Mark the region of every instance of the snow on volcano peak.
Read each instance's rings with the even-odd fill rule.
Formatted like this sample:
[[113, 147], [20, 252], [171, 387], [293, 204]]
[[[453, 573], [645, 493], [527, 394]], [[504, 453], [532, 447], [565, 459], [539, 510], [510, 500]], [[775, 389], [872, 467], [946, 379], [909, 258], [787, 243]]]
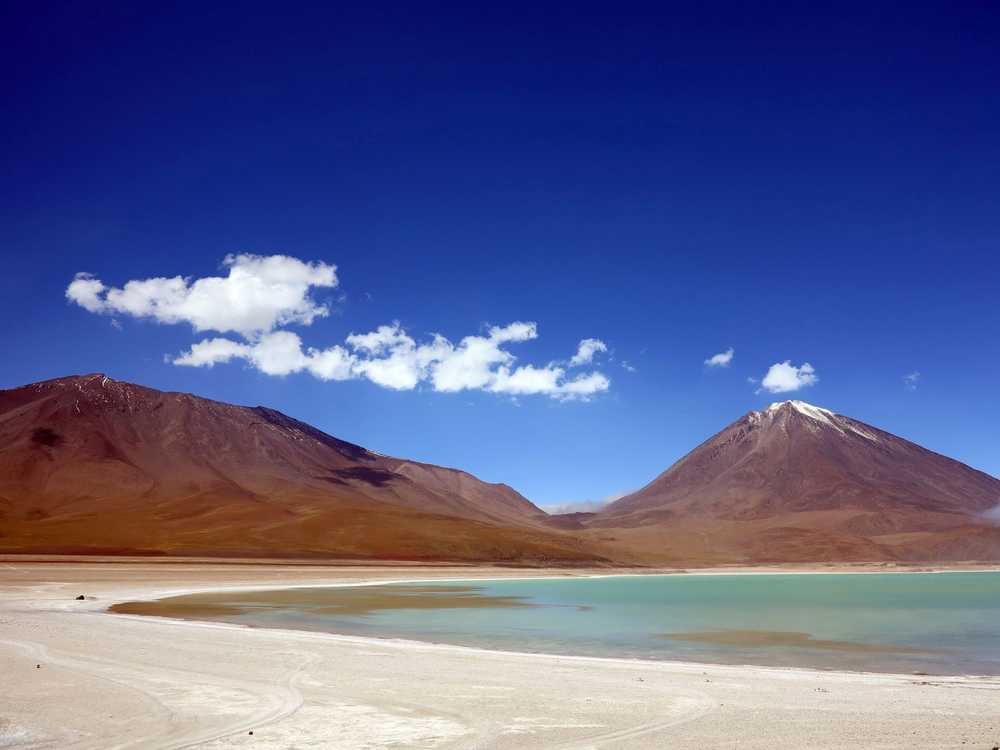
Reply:
[[843, 417], [828, 409], [816, 406], [800, 400], [790, 400], [782, 402], [776, 402], [769, 405], [765, 413], [772, 414], [787, 406], [799, 413], [815, 421], [830, 427], [842, 434], [852, 433], [873, 442], [879, 442], [879, 438], [874, 434], [853, 420]]

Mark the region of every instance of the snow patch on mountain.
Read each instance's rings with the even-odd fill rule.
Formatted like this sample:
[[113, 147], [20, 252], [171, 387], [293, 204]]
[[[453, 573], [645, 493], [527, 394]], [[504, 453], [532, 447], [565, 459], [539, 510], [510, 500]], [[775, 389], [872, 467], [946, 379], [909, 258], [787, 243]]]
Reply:
[[779, 411], [786, 406], [815, 421], [832, 428], [842, 435], [852, 433], [873, 442], [879, 442], [879, 437], [853, 421], [837, 414], [830, 410], [798, 400], [789, 400], [770, 404], [762, 414], [773, 416]]

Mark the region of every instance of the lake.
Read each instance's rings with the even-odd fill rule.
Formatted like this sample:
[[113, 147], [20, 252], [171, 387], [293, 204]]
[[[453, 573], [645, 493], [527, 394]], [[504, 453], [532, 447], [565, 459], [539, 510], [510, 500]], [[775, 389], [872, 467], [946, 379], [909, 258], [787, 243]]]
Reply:
[[291, 628], [357, 635], [408, 639], [513, 651], [704, 662], [930, 674], [1000, 674], [1000, 572], [951, 573], [687, 575], [659, 575], [418, 583], [207, 593], [115, 605], [115, 612], [223, 621], [262, 627]]

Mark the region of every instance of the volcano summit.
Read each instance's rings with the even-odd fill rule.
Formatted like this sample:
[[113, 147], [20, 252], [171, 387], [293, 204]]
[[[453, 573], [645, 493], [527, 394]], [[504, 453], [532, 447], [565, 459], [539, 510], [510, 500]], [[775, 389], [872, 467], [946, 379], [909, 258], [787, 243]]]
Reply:
[[1000, 559], [1000, 529], [986, 521], [986, 514], [1000, 503], [1000, 480], [867, 424], [802, 401], [784, 401], [747, 414], [693, 450], [643, 488], [615, 502], [587, 522], [590, 527], [617, 528], [631, 550], [665, 559], [722, 562], [869, 560], [951, 560]]

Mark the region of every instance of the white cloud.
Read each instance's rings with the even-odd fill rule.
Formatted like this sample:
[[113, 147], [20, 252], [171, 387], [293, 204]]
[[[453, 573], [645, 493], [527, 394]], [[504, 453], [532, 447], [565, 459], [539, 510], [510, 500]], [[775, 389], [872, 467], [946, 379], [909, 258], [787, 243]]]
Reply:
[[454, 347], [443, 337], [435, 338], [442, 352], [432, 371], [432, 380], [435, 391], [454, 392], [470, 389], [489, 389], [498, 376], [494, 368], [509, 366], [516, 357], [501, 348], [502, 343], [531, 340], [537, 337], [537, 329], [534, 324], [514, 323], [504, 328], [492, 327], [486, 336], [469, 336], [462, 339], [458, 346]]
[[725, 351], [714, 355], [703, 361], [707, 367], [728, 367], [732, 361], [734, 356], [734, 349], [731, 347]]
[[366, 334], [349, 334], [346, 340], [351, 347], [374, 355], [383, 353], [399, 347], [413, 347], [415, 343], [401, 328], [399, 322], [397, 321], [389, 325], [384, 325]]
[[255, 367], [265, 374], [272, 375], [287, 375], [307, 369], [309, 364], [309, 357], [302, 349], [302, 342], [297, 334], [286, 331], [279, 331], [264, 335], [251, 349], [251, 360]]
[[[584, 399], [609, 389], [610, 381], [600, 372], [582, 373], [569, 379], [564, 368], [553, 362], [545, 366], [517, 365], [515, 355], [504, 347], [538, 338], [537, 324], [519, 321], [489, 328], [485, 334], [468, 336], [455, 343], [438, 334], [420, 343], [395, 322], [365, 333], [350, 333], [342, 344], [323, 349], [305, 347], [299, 335], [280, 328], [292, 324], [308, 325], [330, 311], [312, 297], [312, 289], [337, 287], [336, 266], [320, 262], [306, 262], [284, 255], [262, 256], [246, 254], [226, 256], [223, 263], [229, 275], [191, 280], [180, 276], [127, 281], [122, 288], [110, 288], [91, 274], [79, 273], [66, 289], [66, 298], [93, 313], [127, 315], [167, 324], [188, 323], [197, 331], [233, 332], [243, 340], [221, 337], [203, 339], [169, 361], [181, 366], [207, 367], [239, 360], [267, 375], [281, 376], [305, 371], [322, 380], [366, 379], [384, 388], [409, 391], [425, 383], [438, 392], [479, 390], [510, 395], [544, 394], [557, 399]], [[575, 366], [591, 362], [596, 352], [608, 350], [599, 339], [583, 339], [570, 362]]]
[[577, 352], [570, 360], [569, 365], [573, 367], [591, 363], [596, 353], [601, 352], [606, 352], [608, 348], [604, 342], [595, 338], [588, 338], [580, 341]]
[[779, 393], [796, 391], [804, 387], [814, 385], [819, 379], [812, 365], [807, 362], [798, 367], [791, 364], [790, 360], [772, 365], [761, 381], [761, 389], [773, 393]]
[[354, 356], [341, 346], [335, 346], [324, 350], [310, 349], [308, 353], [308, 360], [307, 369], [311, 374], [319, 379], [328, 381], [332, 380], [337, 381], [350, 380], [354, 375], [353, 369], [355, 360]]
[[235, 332], [245, 337], [256, 337], [287, 324], [311, 324], [315, 319], [329, 314], [329, 309], [312, 298], [310, 289], [337, 287], [336, 266], [320, 262], [308, 262], [282, 255], [262, 256], [249, 254], [227, 255], [222, 263], [228, 270], [227, 277], [207, 277], [193, 280], [181, 276], [127, 281], [122, 288], [110, 288], [90, 274], [78, 273], [66, 290], [66, 298], [93, 313], [128, 315], [137, 318], [150, 318], [164, 324], [188, 323], [197, 331]]
[[514, 367], [515, 356], [500, 347], [506, 343], [526, 340], [537, 335], [536, 324], [514, 323], [505, 327], [492, 327], [486, 336], [467, 336], [456, 345], [438, 334], [425, 343], [417, 343], [397, 322], [364, 334], [351, 334], [345, 339], [347, 347], [335, 346], [324, 350], [303, 348], [301, 338], [293, 332], [275, 331], [249, 343], [220, 338], [203, 340], [172, 360], [177, 365], [205, 367], [240, 359], [267, 375], [280, 375], [307, 372], [322, 380], [343, 380], [363, 378], [383, 387], [398, 390], [411, 390], [424, 383], [439, 392], [479, 390], [515, 396], [541, 394], [562, 400], [585, 399], [609, 389], [611, 381], [600, 372], [592, 372], [568, 379], [563, 368], [551, 364], [540, 368], [530, 364]]
[[219, 363], [226, 363], [235, 358], [249, 358], [252, 351], [252, 346], [221, 338], [203, 340], [194, 344], [189, 351], [172, 359], [173, 364], [198, 367], [211, 367]]
[[100, 297], [106, 288], [103, 283], [86, 272], [80, 272], [75, 275], [74, 279], [69, 285], [65, 293], [66, 298], [93, 313], [103, 312], [104, 300]]
[[512, 342], [521, 342], [536, 339], [538, 335], [536, 322], [515, 322], [503, 327], [491, 327], [489, 331], [489, 337], [501, 343]]
[[553, 393], [554, 396], [570, 399], [578, 398], [587, 399], [593, 394], [607, 391], [610, 387], [610, 380], [600, 372], [594, 372], [578, 376], [572, 380], [565, 382], [558, 386], [558, 390]]
[[622, 360], [620, 364], [622, 368], [628, 372], [633, 373], [637, 371], [637, 368], [631, 364], [626, 360]]
[[902, 378], [905, 390], [910, 391], [917, 391], [918, 383], [921, 377], [921, 373], [917, 370], [906, 375]]
[[506, 366], [502, 366], [495, 372], [491, 382], [487, 385], [487, 389], [495, 392], [516, 395], [525, 395], [534, 393], [555, 392], [559, 387], [558, 383], [563, 378], [564, 370], [558, 367], [550, 367], [537, 368], [531, 364], [519, 367], [512, 371]]

